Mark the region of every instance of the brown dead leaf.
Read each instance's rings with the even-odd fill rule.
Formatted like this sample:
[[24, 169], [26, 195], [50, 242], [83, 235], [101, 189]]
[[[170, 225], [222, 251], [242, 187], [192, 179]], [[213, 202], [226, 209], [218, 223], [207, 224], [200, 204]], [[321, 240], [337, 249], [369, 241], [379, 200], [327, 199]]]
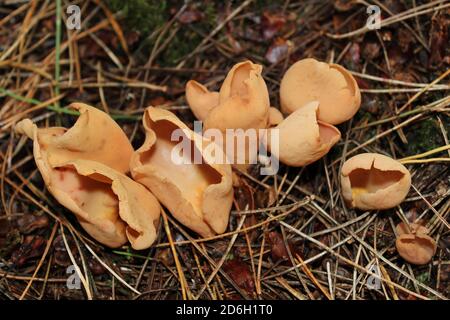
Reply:
[[271, 247], [271, 254], [273, 261], [277, 261], [281, 259], [286, 261], [289, 257], [286, 247], [282, 238], [281, 234], [277, 232], [269, 232], [267, 238], [268, 242]]
[[[66, 249], [63, 239], [61, 235], [57, 235], [54, 240], [53, 242], [54, 260], [56, 264], [63, 267], [67, 267], [72, 264], [72, 263]], [[76, 247], [76, 245], [71, 237], [67, 237], [67, 241], [70, 249], [76, 260], [77, 260], [78, 256], [78, 251]]]
[[262, 31], [263, 37], [266, 41], [271, 39], [282, 29], [286, 22], [286, 18], [284, 15], [277, 13], [273, 13], [266, 10], [262, 13], [261, 22]]
[[370, 87], [367, 81], [364, 79], [357, 77], [355, 77], [355, 79], [357, 83], [359, 88], [362, 89], [369, 89]]
[[89, 257], [88, 262], [89, 269], [95, 277], [96, 276], [102, 275], [106, 273], [106, 269], [102, 266], [98, 260], [94, 258], [90, 258]]
[[[267, 233], [267, 241], [270, 246], [271, 250], [271, 254], [272, 260], [277, 261], [282, 260], [289, 261], [289, 254], [282, 236], [279, 232], [274, 231]], [[296, 254], [300, 255], [300, 251], [295, 244], [288, 240], [288, 245], [291, 253], [294, 258]]]
[[49, 220], [47, 216], [45, 215], [39, 215], [39, 216], [31, 214], [26, 214], [16, 219], [15, 223], [19, 231], [23, 234], [28, 234], [38, 229], [44, 228], [48, 226], [49, 224]]
[[355, 0], [338, 0], [334, 1], [334, 8], [339, 11], [344, 12], [351, 10], [351, 9], [355, 6], [356, 2]]
[[227, 261], [222, 265], [224, 270], [232, 279], [237, 285], [251, 295], [255, 292], [255, 286], [251, 272], [249, 266], [239, 258], [234, 258]]
[[393, 74], [393, 78], [396, 80], [408, 82], [416, 82], [417, 80], [413, 73], [412, 72], [402, 71], [397, 71]]
[[404, 11], [406, 9], [402, 2], [403, 1], [393, 0], [385, 0], [384, 3], [384, 4], [389, 10], [390, 11], [395, 14], [395, 13], [399, 13]]
[[182, 24], [190, 24], [196, 22], [197, 22], [203, 19], [204, 14], [195, 8], [190, 7], [181, 13], [178, 17], [178, 21]]
[[408, 52], [410, 48], [414, 43], [414, 39], [413, 35], [410, 31], [405, 28], [400, 28], [397, 35], [398, 40], [398, 44], [402, 52], [404, 53]]
[[364, 44], [364, 48], [362, 53], [363, 57], [364, 57], [369, 60], [373, 60], [379, 57], [380, 53], [381, 46], [380, 45], [378, 42], [373, 41], [369, 42], [369, 41]]
[[431, 50], [429, 61], [429, 66], [434, 65], [439, 66], [444, 62], [445, 53], [449, 43], [448, 32], [448, 28], [450, 24], [450, 20], [446, 19], [444, 15], [439, 15], [432, 18], [432, 25], [430, 33], [431, 37]]
[[12, 253], [11, 260], [15, 266], [20, 267], [26, 264], [30, 260], [34, 258], [39, 257], [43, 254], [47, 240], [41, 236], [27, 235], [24, 239], [22, 243], [19, 248]]

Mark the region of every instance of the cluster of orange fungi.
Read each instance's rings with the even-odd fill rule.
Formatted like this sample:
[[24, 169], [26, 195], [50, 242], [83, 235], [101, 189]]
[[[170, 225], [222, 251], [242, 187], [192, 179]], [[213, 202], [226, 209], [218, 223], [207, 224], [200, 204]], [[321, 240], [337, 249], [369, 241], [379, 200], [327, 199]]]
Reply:
[[[192, 130], [170, 111], [152, 107], [146, 109], [143, 116], [143, 125], [146, 135], [143, 145], [135, 151], [122, 130], [110, 116], [96, 108], [80, 103], [70, 105], [81, 114], [72, 128], [55, 127], [39, 128], [28, 118], [16, 124], [16, 131], [32, 138], [35, 161], [49, 191], [61, 204], [74, 213], [87, 233], [106, 246], [119, 247], [129, 242], [134, 249], [145, 249], [152, 245], [156, 238], [162, 204], [182, 224], [204, 237], [220, 234], [226, 230], [233, 201], [233, 185], [232, 166], [227, 163], [222, 164], [214, 157], [227, 157], [225, 149], [213, 154], [204, 152], [214, 141]], [[191, 79], [186, 86], [186, 99], [194, 115], [204, 123], [204, 130], [214, 129], [224, 132], [228, 129], [266, 129], [270, 133], [278, 130], [279, 142], [275, 149], [270, 138], [259, 142], [284, 164], [297, 167], [308, 165], [323, 157], [341, 139], [341, 133], [335, 126], [353, 118], [361, 104], [361, 96], [357, 83], [350, 72], [340, 65], [327, 63], [308, 58], [296, 62], [285, 72], [280, 85], [280, 109], [271, 106], [267, 87], [262, 75], [262, 66], [246, 61], [234, 65], [225, 78], [218, 92], [209, 90], [203, 85]], [[410, 173], [401, 163], [384, 155], [364, 152], [349, 159], [343, 164], [340, 174], [342, 195], [348, 207], [366, 210], [380, 210], [392, 208], [400, 204], [408, 194], [411, 182]], [[419, 264], [428, 263], [434, 254], [436, 246], [427, 229], [420, 225], [398, 226], [396, 246], [400, 256], [410, 263]], [[186, 158], [174, 163], [172, 150], [177, 145], [171, 138], [173, 132], [179, 128], [185, 137], [202, 157], [202, 163], [193, 163]], [[232, 165], [240, 169], [247, 169], [251, 159], [247, 156], [243, 165]]]

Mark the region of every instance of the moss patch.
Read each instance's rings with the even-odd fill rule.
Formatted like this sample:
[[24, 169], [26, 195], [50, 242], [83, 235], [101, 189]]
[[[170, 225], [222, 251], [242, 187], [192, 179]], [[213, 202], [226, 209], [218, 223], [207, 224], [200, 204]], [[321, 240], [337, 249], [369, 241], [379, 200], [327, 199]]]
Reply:
[[162, 25], [167, 21], [168, 13], [167, 2], [163, 1], [134, 0], [130, 1], [116, 0], [108, 0], [107, 4], [113, 12], [120, 12], [124, 18], [128, 28], [129, 28], [135, 31], [139, 31], [142, 35], [146, 36], [154, 30]]
[[408, 155], [412, 155], [422, 153], [438, 147], [444, 145], [444, 140], [437, 121], [433, 119], [427, 119], [408, 128], [407, 137], [409, 142], [407, 146]]
[[[153, 31], [164, 26], [170, 20], [174, 13], [180, 8], [180, 4], [175, 1], [167, 1], [161, 2], [146, 0], [123, 1], [119, 0], [108, 0], [107, 4], [113, 12], [119, 12], [125, 23], [125, 27], [140, 33], [144, 42], [142, 43], [143, 53], [147, 55], [155, 44], [156, 36], [152, 40], [146, 39]], [[218, 20], [218, 10], [219, 5], [212, 2], [206, 2], [199, 5], [194, 5], [203, 15], [202, 19], [189, 25], [182, 25], [163, 52], [160, 53], [155, 62], [158, 64], [166, 66], [174, 66], [199, 45], [203, 38], [202, 34], [207, 34], [216, 27]], [[166, 33], [166, 37], [170, 36], [170, 31]]]

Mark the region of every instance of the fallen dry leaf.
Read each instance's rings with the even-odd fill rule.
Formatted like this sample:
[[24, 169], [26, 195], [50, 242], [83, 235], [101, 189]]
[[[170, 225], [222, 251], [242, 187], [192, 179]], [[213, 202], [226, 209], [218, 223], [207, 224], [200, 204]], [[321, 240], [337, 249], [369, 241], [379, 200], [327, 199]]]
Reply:
[[30, 260], [37, 257], [40, 257], [44, 251], [47, 240], [40, 236], [29, 235], [24, 238], [23, 242], [17, 250], [12, 253], [11, 260], [15, 266], [20, 267], [26, 264]]
[[448, 45], [449, 41], [448, 36], [448, 28], [450, 24], [450, 20], [446, 19], [444, 15], [438, 15], [432, 19], [432, 25], [430, 33], [431, 37], [431, 45], [430, 52], [429, 65], [441, 65], [444, 59], [446, 49], [448, 49]]
[[362, 54], [365, 58], [369, 60], [373, 60], [380, 56], [380, 51], [381, 47], [380, 44], [377, 42], [367, 42], [364, 44], [364, 48]]
[[[63, 267], [67, 267], [72, 264], [72, 263], [66, 249], [63, 238], [61, 235], [57, 235], [54, 240], [52, 246], [53, 250], [54, 262], [58, 265]], [[67, 239], [68, 245], [76, 261], [78, 260], [78, 251], [74, 242], [72, 238], [71, 237], [67, 237]]]
[[286, 18], [282, 14], [269, 12], [270, 11], [264, 11], [262, 14], [261, 20], [261, 24], [263, 37], [266, 41], [271, 39], [282, 29], [286, 22]]
[[222, 265], [224, 270], [232, 279], [238, 286], [244, 290], [249, 294], [254, 294], [255, 287], [252, 275], [249, 266], [239, 258], [234, 258], [227, 261]]
[[[289, 255], [282, 236], [279, 232], [273, 231], [268, 233], [267, 238], [268, 244], [270, 245], [271, 253], [272, 260], [276, 261], [283, 260], [289, 261]], [[288, 245], [291, 253], [294, 258], [296, 254], [300, 255], [300, 252], [297, 247], [292, 242], [288, 240]]]
[[356, 3], [356, 1], [352, 0], [338, 0], [334, 1], [334, 8], [339, 11], [344, 12], [351, 10], [355, 5]]
[[182, 12], [178, 17], [178, 21], [182, 24], [190, 24], [196, 22], [197, 22], [203, 19], [203, 13], [196, 9], [191, 7]]
[[28, 234], [38, 229], [44, 228], [48, 226], [49, 224], [49, 220], [47, 216], [45, 215], [41, 215], [39, 216], [31, 214], [25, 214], [17, 219], [15, 222], [19, 231], [23, 234]]

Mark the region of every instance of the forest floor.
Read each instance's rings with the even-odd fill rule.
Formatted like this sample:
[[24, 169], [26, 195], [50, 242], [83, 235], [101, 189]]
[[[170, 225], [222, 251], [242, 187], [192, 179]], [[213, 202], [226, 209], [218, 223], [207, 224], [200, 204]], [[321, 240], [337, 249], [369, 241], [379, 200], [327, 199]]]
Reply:
[[[36, 1], [4, 0], [0, 10], [0, 299], [201, 299], [450, 299], [450, 205], [449, 144], [450, 116], [449, 75], [450, 53], [448, 33], [450, 1], [316, 1], [191, 1], [184, 6], [178, 1], [69, 1], [81, 9], [81, 30], [66, 27], [68, 1]], [[140, 119], [145, 107], [152, 105], [173, 111], [190, 126], [195, 119], [185, 102], [184, 89], [188, 79], [194, 79], [216, 90], [230, 67], [245, 58], [261, 64], [273, 107], [279, 107], [279, 83], [286, 69], [296, 61], [306, 57], [342, 64], [354, 74], [362, 93], [362, 107], [353, 119], [338, 126], [343, 138], [324, 158], [301, 169], [282, 165], [276, 176], [260, 176], [256, 166], [247, 173], [236, 172], [239, 178], [227, 233], [203, 240], [168, 216], [168, 230], [161, 219], [158, 240], [149, 250], [137, 251], [128, 246], [112, 250], [95, 242], [85, 233], [71, 213], [59, 204], [47, 191], [34, 162], [31, 143], [14, 133], [14, 124], [24, 118], [31, 118], [41, 127], [60, 125], [70, 127], [77, 118], [66, 106], [75, 101], [81, 101], [106, 111], [120, 124], [136, 148], [142, 144], [144, 135]], [[412, 174], [412, 186], [406, 200], [394, 209], [377, 212], [367, 212], [346, 208], [340, 193], [339, 172], [344, 160], [360, 152], [378, 152], [398, 159], [414, 156], [414, 161], [405, 164]], [[395, 227], [399, 222], [422, 220], [437, 243], [437, 250], [431, 262], [421, 267], [407, 263], [397, 254]], [[366, 3], [378, 5], [382, 13], [381, 28], [375, 31], [366, 29]], [[84, 280], [79, 289], [68, 286], [69, 266], [77, 264]]]

